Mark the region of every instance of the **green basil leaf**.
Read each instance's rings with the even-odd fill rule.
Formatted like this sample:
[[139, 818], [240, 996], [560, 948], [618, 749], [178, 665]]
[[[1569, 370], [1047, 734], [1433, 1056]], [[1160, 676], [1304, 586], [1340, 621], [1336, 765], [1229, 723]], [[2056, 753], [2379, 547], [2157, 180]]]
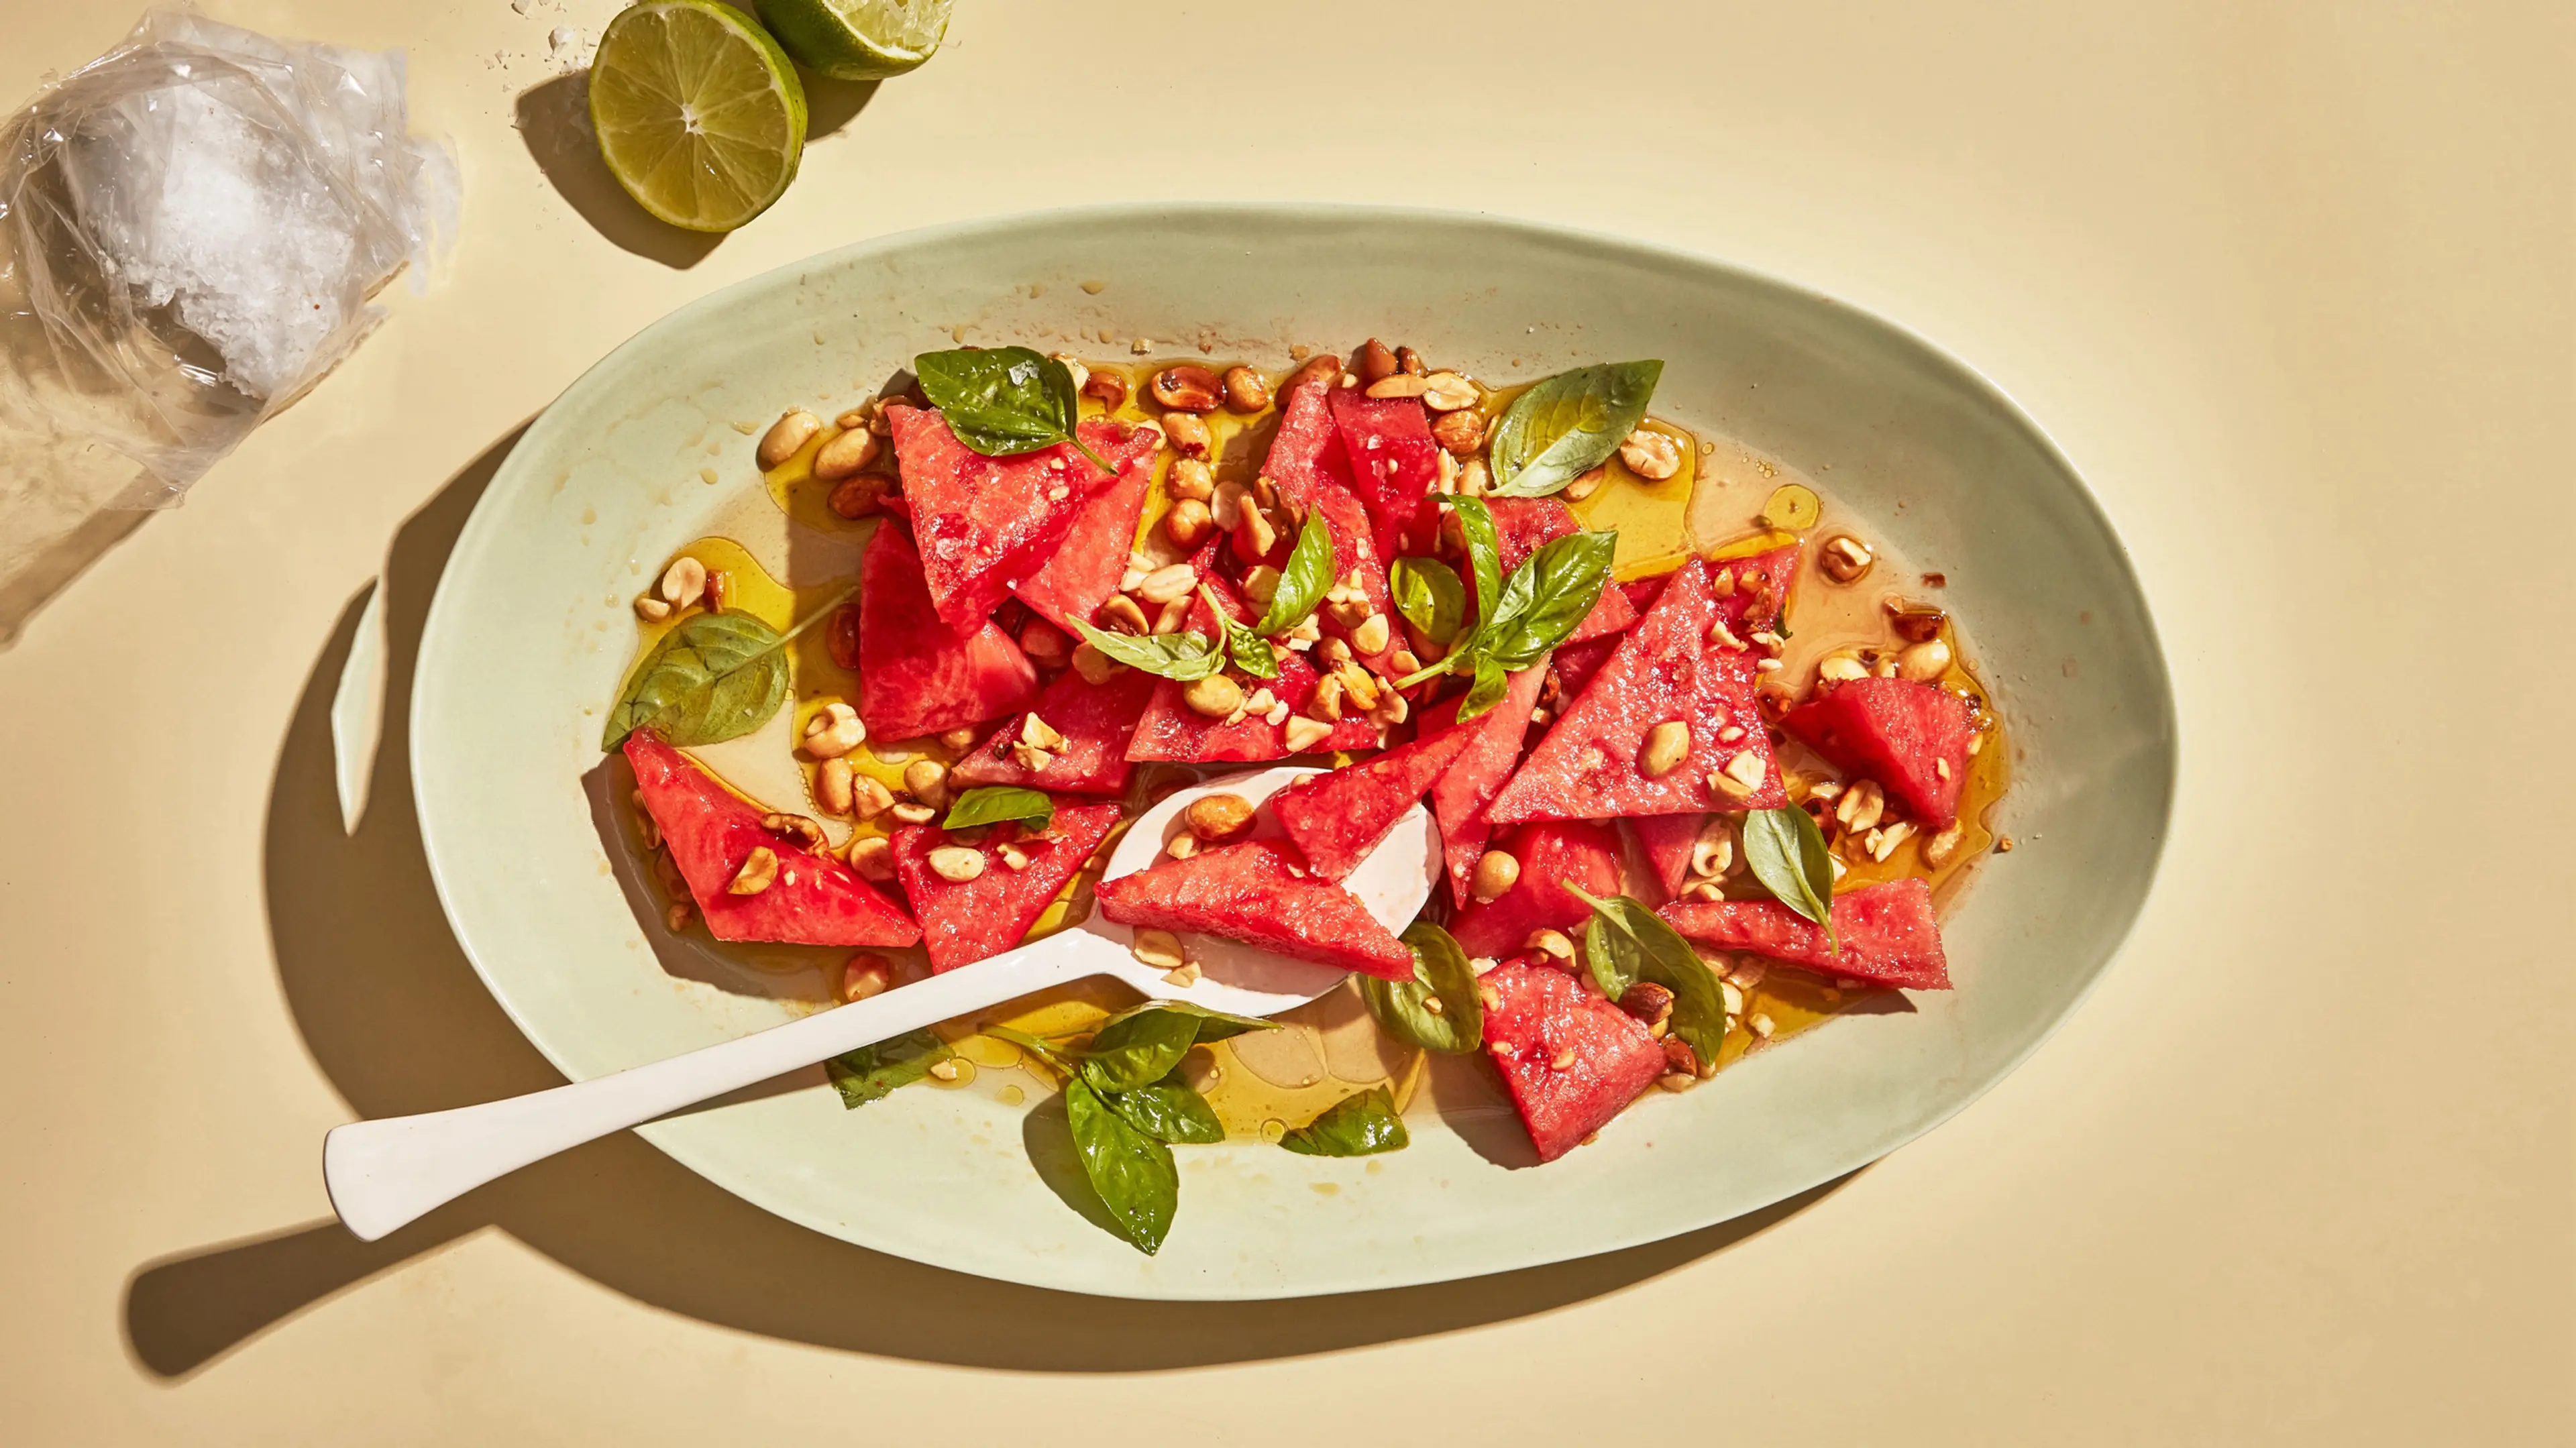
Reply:
[[751, 733], [766, 723], [786, 701], [790, 675], [786, 645], [830, 615], [857, 590], [854, 584], [782, 634], [749, 613], [694, 613], [667, 632], [629, 678], [618, 703], [610, 712], [603, 738], [602, 752], [615, 751], [634, 730], [651, 726], [670, 744], [683, 747], [717, 743]]
[[1321, 509], [1312, 509], [1307, 515], [1298, 539], [1282, 571], [1281, 581], [1253, 631], [1267, 639], [1289, 632], [1313, 613], [1335, 582], [1333, 542]]
[[925, 1028], [831, 1058], [825, 1063], [827, 1076], [837, 1089], [847, 1110], [881, 1099], [900, 1087], [926, 1078], [932, 1065], [953, 1055], [951, 1048]]
[[1103, 1097], [1110, 1107], [1142, 1131], [1165, 1143], [1210, 1144], [1225, 1140], [1223, 1125], [1201, 1093], [1178, 1081], [1168, 1080]]
[[1026, 822], [1033, 832], [1049, 828], [1055, 805], [1051, 796], [1043, 791], [1012, 786], [982, 786], [969, 789], [957, 796], [941, 827], [951, 830], [1013, 821]]
[[1414, 980], [1402, 983], [1364, 975], [1355, 976], [1363, 999], [1377, 1023], [1391, 1035], [1416, 1047], [1451, 1055], [1472, 1054], [1482, 1044], [1482, 1004], [1475, 987], [1475, 975], [1462, 948], [1442, 926], [1426, 921], [1410, 925], [1401, 937], [1414, 953]]
[[1266, 640], [1250, 628], [1235, 621], [1221, 605], [1209, 587], [1203, 583], [1199, 591], [1224, 631], [1226, 648], [1235, 668], [1248, 675], [1261, 678], [1277, 678], [1279, 670], [1274, 651]]
[[1738, 831], [1750, 872], [1776, 899], [1800, 915], [1826, 928], [1829, 949], [1837, 949], [1831, 916], [1832, 870], [1830, 851], [1817, 824], [1802, 807], [1794, 806], [1749, 811]]
[[1062, 363], [1022, 346], [935, 351], [915, 357], [913, 371], [923, 390], [962, 444], [984, 456], [1016, 456], [1070, 441], [1095, 464], [1108, 471], [1108, 464], [1081, 442], [1076, 432], [1077, 394], [1069, 370]]
[[1582, 941], [1582, 953], [1585, 966], [1602, 995], [1615, 1004], [1640, 977], [1642, 947], [1624, 930], [1614, 929], [1597, 911], [1587, 922]]
[[1399, 613], [1429, 640], [1445, 647], [1456, 640], [1464, 623], [1466, 603], [1464, 587], [1456, 572], [1447, 564], [1431, 558], [1400, 557], [1390, 567], [1390, 586]]
[[1456, 722], [1462, 723], [1489, 710], [1502, 699], [1508, 690], [1508, 677], [1501, 665], [1488, 655], [1478, 650], [1474, 656], [1474, 677], [1470, 688], [1461, 703]]
[[1617, 535], [1611, 531], [1581, 531], [1555, 539], [1540, 548], [1504, 582], [1494, 613], [1479, 630], [1475, 646], [1510, 671], [1528, 667], [1564, 641], [1593, 609], [1609, 579]]
[[1197, 1039], [1197, 1022], [1181, 1013], [1148, 1009], [1115, 1016], [1098, 1030], [1082, 1052], [1081, 1075], [1095, 1090], [1110, 1093], [1132, 1090], [1160, 1080], [1175, 1068]]
[[1489, 616], [1501, 585], [1500, 554], [1498, 532], [1489, 507], [1481, 498], [1461, 496], [1452, 500], [1451, 505], [1460, 521], [1476, 589], [1475, 601], [1479, 619]]
[[1156, 675], [1188, 683], [1220, 672], [1225, 664], [1224, 653], [1196, 630], [1154, 635], [1134, 635], [1104, 631], [1077, 619], [1074, 623], [1084, 639], [1112, 660]]
[[1127, 1240], [1148, 1256], [1158, 1252], [1176, 1214], [1179, 1186], [1176, 1166], [1169, 1147], [1116, 1112], [1079, 1076], [1067, 1081], [1065, 1095], [1067, 1115], [1084, 1174]]
[[1636, 978], [1662, 985], [1674, 994], [1673, 1008], [1668, 1023], [1670, 1034], [1683, 1040], [1697, 1055], [1704, 1068], [1714, 1063], [1726, 1032], [1725, 1003], [1715, 975], [1685, 940], [1645, 904], [1624, 895], [1604, 899], [1592, 896], [1569, 879], [1562, 884], [1595, 911], [1595, 924], [1605, 924], [1613, 934], [1625, 936], [1633, 950]]
[[1497, 421], [1488, 453], [1495, 494], [1503, 496], [1542, 496], [1555, 493], [1587, 471], [1604, 463], [1643, 419], [1664, 365], [1658, 359], [1577, 368], [1540, 381], [1516, 397]]
[[979, 1033], [1011, 1044], [1040, 1061], [1060, 1076], [1072, 1076], [1078, 1071], [1078, 1064], [1060, 1045], [1016, 1028], [997, 1024], [985, 1024], [978, 1027]]
[[1350, 1096], [1324, 1111], [1306, 1126], [1288, 1131], [1279, 1144], [1288, 1151], [1313, 1156], [1342, 1157], [1368, 1155], [1401, 1149], [1409, 1144], [1409, 1136], [1387, 1088], [1381, 1086]]

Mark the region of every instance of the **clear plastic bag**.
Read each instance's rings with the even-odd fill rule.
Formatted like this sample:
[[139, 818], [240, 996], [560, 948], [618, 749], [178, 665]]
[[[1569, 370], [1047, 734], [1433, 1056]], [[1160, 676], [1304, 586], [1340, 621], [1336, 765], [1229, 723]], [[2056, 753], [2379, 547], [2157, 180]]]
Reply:
[[408, 264], [417, 290], [454, 232], [458, 188], [454, 161], [443, 146], [408, 135], [401, 55], [279, 42], [186, 12], [151, 12], [121, 45], [41, 93], [0, 131], [0, 640], [124, 524], [102, 512], [168, 506], [263, 419], [294, 401], [348, 354], [383, 317], [368, 299]]

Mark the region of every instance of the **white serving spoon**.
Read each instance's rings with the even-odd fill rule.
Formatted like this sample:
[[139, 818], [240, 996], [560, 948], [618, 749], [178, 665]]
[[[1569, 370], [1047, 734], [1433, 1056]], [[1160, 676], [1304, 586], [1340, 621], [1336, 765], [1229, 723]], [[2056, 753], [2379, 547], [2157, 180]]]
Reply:
[[[1188, 953], [1204, 974], [1180, 987], [1131, 955], [1132, 931], [1095, 913], [1087, 922], [999, 956], [735, 1040], [597, 1078], [505, 1100], [426, 1114], [357, 1122], [334, 1129], [324, 1139], [324, 1175], [330, 1198], [343, 1223], [362, 1240], [376, 1240], [478, 1185], [568, 1148], [877, 1042], [1086, 976], [1111, 976], [1156, 999], [1180, 1000], [1239, 1015], [1268, 1016], [1310, 1001], [1343, 981], [1345, 973], [1229, 941], [1190, 936]], [[1345, 884], [1390, 931], [1412, 921], [1439, 875], [1439, 841], [1429, 814], [1416, 804]], [[1201, 795], [1226, 791], [1258, 804], [1312, 768], [1291, 766], [1210, 780], [1178, 792], [1137, 818], [1113, 853], [1105, 875], [1122, 876], [1153, 864], [1179, 811]], [[1279, 833], [1266, 812], [1254, 836]]]

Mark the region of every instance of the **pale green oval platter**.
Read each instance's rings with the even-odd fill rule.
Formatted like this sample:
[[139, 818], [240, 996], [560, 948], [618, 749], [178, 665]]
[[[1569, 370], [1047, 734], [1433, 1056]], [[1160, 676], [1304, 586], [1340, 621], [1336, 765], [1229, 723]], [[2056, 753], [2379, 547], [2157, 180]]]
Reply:
[[1994, 385], [1901, 328], [1813, 292], [1702, 258], [1636, 243], [1468, 215], [1307, 206], [1086, 209], [972, 223], [860, 243], [725, 289], [658, 321], [586, 373], [531, 425], [480, 500], [441, 581], [419, 657], [411, 739], [423, 839], [450, 922], [491, 991], [540, 1050], [579, 1080], [786, 1020], [793, 1006], [693, 979], [658, 960], [593, 816], [600, 716], [630, 655], [638, 577], [753, 487], [752, 447], [733, 424], [852, 397], [965, 325], [973, 341], [1065, 347], [1059, 333], [1218, 341], [1216, 353], [1284, 360], [1290, 342], [1347, 346], [1370, 334], [1406, 339], [1447, 365], [1505, 379], [1631, 356], [1666, 359], [1656, 413], [1734, 436], [1815, 474], [1922, 567], [1942, 570], [2018, 750], [2000, 824], [2030, 846], [1987, 864], [1945, 928], [1958, 989], [1913, 995], [1913, 1012], [1840, 1018], [1677, 1097], [1654, 1092], [1585, 1147], [1546, 1168], [1507, 1171], [1419, 1113], [1412, 1147], [1376, 1163], [1303, 1158], [1257, 1143], [1187, 1150], [1180, 1220], [1159, 1257], [1142, 1257], [1071, 1211], [1032, 1171], [1016, 1110], [982, 1093], [912, 1089], [854, 1113], [819, 1083], [648, 1125], [645, 1137], [716, 1184], [819, 1233], [946, 1268], [1051, 1288], [1153, 1299], [1265, 1298], [1395, 1287], [1520, 1268], [1655, 1240], [1744, 1214], [1865, 1165], [1957, 1112], [2033, 1051], [2105, 970], [2146, 896], [2167, 826], [2176, 768], [2175, 711], [2148, 609], [2115, 531], [2064, 456]]

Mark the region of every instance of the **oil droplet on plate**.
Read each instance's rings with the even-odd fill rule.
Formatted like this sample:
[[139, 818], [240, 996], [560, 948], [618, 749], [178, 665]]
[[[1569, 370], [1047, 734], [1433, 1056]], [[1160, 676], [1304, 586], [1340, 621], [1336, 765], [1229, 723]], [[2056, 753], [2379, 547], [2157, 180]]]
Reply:
[[1284, 1121], [1274, 1118], [1263, 1121], [1261, 1128], [1261, 1136], [1266, 1141], [1274, 1143], [1281, 1141], [1287, 1133], [1288, 1127]]
[[1002, 1104], [1009, 1106], [1017, 1106], [1025, 1100], [1025, 1093], [1022, 1088], [1016, 1085], [1006, 1085], [998, 1092], [998, 1098]]

